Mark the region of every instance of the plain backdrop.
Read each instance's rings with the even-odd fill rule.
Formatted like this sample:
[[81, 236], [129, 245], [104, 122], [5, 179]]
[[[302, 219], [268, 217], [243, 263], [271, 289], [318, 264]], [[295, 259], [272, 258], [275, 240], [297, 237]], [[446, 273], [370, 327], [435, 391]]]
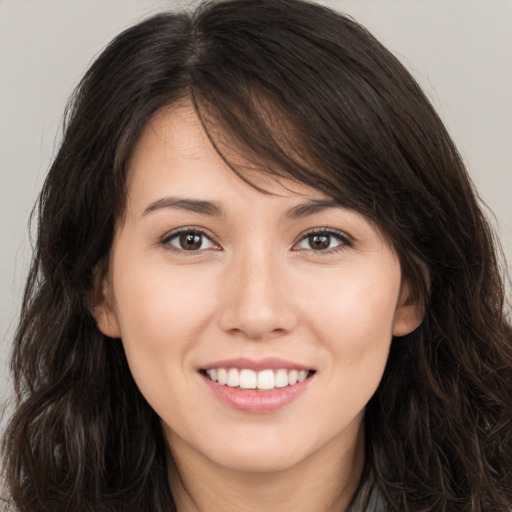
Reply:
[[[66, 100], [91, 61], [120, 30], [150, 14], [173, 7], [191, 5], [184, 1], [118, 0], [0, 0], [0, 404], [11, 395], [7, 361], [31, 252], [28, 231], [28, 217], [60, 139], [60, 125]], [[353, 16], [378, 37], [406, 66], [421, 84], [448, 127], [484, 200], [495, 213], [495, 224], [501, 237], [508, 262], [512, 259], [512, 0], [326, 0], [321, 2]]]

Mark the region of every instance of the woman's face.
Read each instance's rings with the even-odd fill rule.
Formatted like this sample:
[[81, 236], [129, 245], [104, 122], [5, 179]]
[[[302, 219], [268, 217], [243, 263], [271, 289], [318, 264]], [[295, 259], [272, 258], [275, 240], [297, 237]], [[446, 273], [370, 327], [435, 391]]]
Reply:
[[133, 377], [145, 398], [161, 419], [171, 451], [237, 471], [267, 472], [291, 468], [317, 453], [334, 454], [349, 450], [358, 439], [365, 405], [376, 390], [385, 366], [392, 336], [407, 334], [420, 322], [415, 306], [408, 301], [407, 287], [402, 285], [399, 261], [376, 228], [361, 215], [334, 205], [328, 197], [305, 185], [270, 178], [254, 169], [246, 171], [251, 180], [272, 194], [263, 194], [235, 175], [212, 148], [193, 110], [185, 106], [160, 112], [144, 130], [130, 162], [126, 213], [118, 225], [111, 254], [109, 275], [104, 284], [104, 302], [95, 309], [99, 328], [110, 337], [121, 337]]

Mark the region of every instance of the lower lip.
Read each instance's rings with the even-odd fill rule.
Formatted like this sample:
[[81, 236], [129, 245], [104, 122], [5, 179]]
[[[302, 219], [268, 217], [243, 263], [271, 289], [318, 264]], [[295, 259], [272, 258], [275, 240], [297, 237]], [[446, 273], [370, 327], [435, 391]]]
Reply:
[[244, 412], [253, 413], [269, 413], [280, 409], [292, 402], [305, 392], [313, 377], [311, 376], [303, 381], [293, 385], [266, 391], [261, 391], [233, 388], [226, 385], [221, 385], [211, 380], [204, 376], [202, 377], [208, 387], [219, 400], [233, 408]]

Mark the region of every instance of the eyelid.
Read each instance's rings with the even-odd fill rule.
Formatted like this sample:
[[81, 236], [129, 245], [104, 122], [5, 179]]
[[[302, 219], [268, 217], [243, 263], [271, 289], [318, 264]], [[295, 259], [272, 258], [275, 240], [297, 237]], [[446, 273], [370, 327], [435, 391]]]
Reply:
[[325, 254], [338, 251], [353, 245], [353, 240], [351, 236], [344, 232], [340, 230], [332, 228], [326, 227], [320, 227], [307, 230], [299, 235], [293, 245], [292, 249], [309, 236], [321, 234], [325, 234], [333, 237], [340, 241], [340, 245], [330, 249], [315, 251], [312, 249], [299, 249], [302, 250], [307, 250], [311, 252], [315, 252], [321, 254]]
[[[159, 244], [170, 250], [191, 255], [213, 250], [222, 250], [215, 238], [209, 231], [197, 226], [183, 226], [170, 231], [160, 238]], [[323, 254], [334, 252], [353, 245], [353, 238], [346, 233], [337, 229], [326, 227], [317, 227], [302, 232], [293, 243], [292, 250], [306, 250], [311, 252], [315, 252]], [[175, 247], [169, 243], [173, 239], [184, 233], [191, 233], [199, 234], [210, 240], [215, 247], [193, 251], [189, 251]], [[315, 251], [312, 249], [294, 249], [298, 244], [308, 237], [317, 234], [323, 234], [331, 236], [340, 241], [340, 245], [330, 249]]]
[[[221, 250], [220, 246], [213, 235], [203, 228], [196, 226], [184, 226], [182, 227], [176, 228], [168, 232], [159, 240], [159, 244], [170, 250], [182, 253], [187, 253], [187, 255], [199, 254], [206, 251], [215, 250]], [[189, 232], [199, 234], [210, 240], [215, 247], [213, 248], [203, 249], [195, 251], [188, 251], [184, 249], [180, 249], [171, 245], [170, 241], [175, 238], [184, 233], [191, 233]]]

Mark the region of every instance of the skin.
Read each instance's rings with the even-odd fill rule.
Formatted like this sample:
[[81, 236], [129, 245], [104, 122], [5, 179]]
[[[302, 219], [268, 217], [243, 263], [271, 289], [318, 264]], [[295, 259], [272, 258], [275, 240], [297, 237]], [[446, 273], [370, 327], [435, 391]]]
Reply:
[[[363, 411], [382, 378], [393, 334], [401, 336], [415, 329], [421, 320], [417, 306], [410, 302], [396, 255], [375, 227], [361, 215], [340, 207], [318, 208], [293, 216], [297, 206], [330, 199], [308, 186], [271, 177], [254, 168], [246, 169], [249, 179], [272, 194], [263, 194], [236, 176], [213, 149], [192, 109], [186, 104], [159, 112], [143, 131], [130, 162], [126, 212], [118, 224], [110, 257], [109, 273], [103, 284], [103, 299], [94, 310], [100, 330], [110, 337], [121, 337], [131, 370], [141, 392], [160, 417], [169, 451], [169, 480], [179, 511], [345, 511], [357, 487], [364, 465]], [[241, 357], [257, 360], [276, 356], [316, 370], [304, 392], [292, 402], [273, 412], [255, 414], [234, 409], [213, 396], [199, 370], [210, 362]], [[174, 232], [182, 227], [206, 232], [197, 250], [184, 250]], [[221, 212], [200, 212], [168, 205], [168, 198], [214, 202]], [[310, 234], [312, 229], [334, 231], [340, 235], [325, 234], [329, 249], [319, 250]]]

